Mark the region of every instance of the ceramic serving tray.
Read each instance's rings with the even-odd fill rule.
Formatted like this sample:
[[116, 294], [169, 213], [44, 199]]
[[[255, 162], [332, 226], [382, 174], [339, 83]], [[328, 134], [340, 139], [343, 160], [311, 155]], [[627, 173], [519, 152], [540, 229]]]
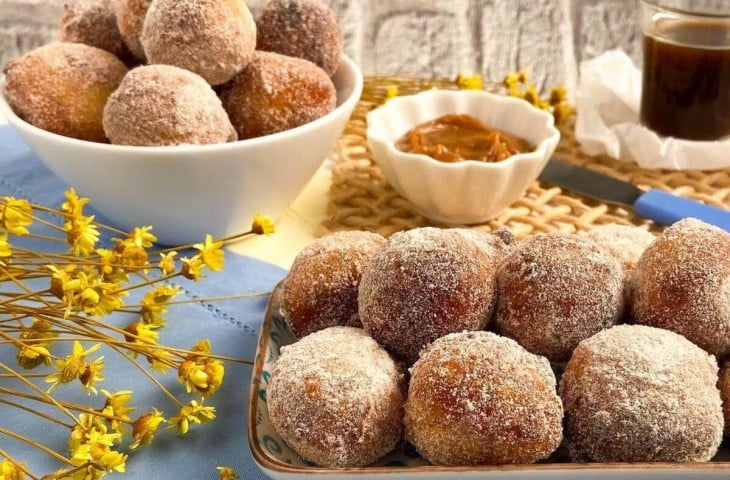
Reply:
[[268, 415], [266, 392], [269, 377], [274, 363], [279, 356], [280, 347], [296, 341], [280, 312], [280, 286], [276, 287], [270, 298], [262, 324], [252, 379], [248, 418], [248, 430], [249, 444], [254, 460], [269, 477], [276, 479], [325, 478], [329, 480], [344, 479], [392, 478], [399, 479], [523, 479], [527, 480], [548, 479], [672, 479], [730, 479], [730, 442], [726, 440], [714, 460], [707, 463], [642, 463], [638, 464], [620, 463], [607, 464], [587, 463], [570, 463], [564, 449], [560, 449], [545, 462], [531, 465], [519, 465], [452, 467], [433, 466], [420, 457], [411, 446], [405, 445], [369, 467], [336, 469], [318, 467], [302, 459], [298, 454], [288, 447], [274, 430]]

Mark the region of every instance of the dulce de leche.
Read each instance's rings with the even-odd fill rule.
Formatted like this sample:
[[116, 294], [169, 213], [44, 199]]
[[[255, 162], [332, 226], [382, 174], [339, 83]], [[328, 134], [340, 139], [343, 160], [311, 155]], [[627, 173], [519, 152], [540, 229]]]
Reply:
[[404, 152], [425, 154], [439, 161], [450, 163], [468, 160], [491, 162], [501, 161], [515, 154], [533, 151], [532, 147], [526, 140], [502, 131], [488, 127], [478, 119], [466, 114], [448, 114], [420, 124], [410, 130], [396, 141], [396, 148]]

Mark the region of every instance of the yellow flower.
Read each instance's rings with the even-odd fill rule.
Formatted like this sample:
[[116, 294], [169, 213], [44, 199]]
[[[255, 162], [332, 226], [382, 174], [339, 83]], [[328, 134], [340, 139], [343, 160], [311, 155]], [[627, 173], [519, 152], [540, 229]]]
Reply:
[[196, 255], [191, 258], [185, 257], [181, 259], [182, 265], [181, 272], [184, 277], [191, 280], [198, 280], [204, 277], [202, 270], [205, 266], [204, 262], [202, 260], [199, 255]]
[[385, 96], [385, 101], [387, 101], [398, 96], [399, 94], [399, 87], [396, 85], [390, 85], [386, 87]]
[[95, 383], [104, 380], [104, 376], [101, 374], [104, 367], [104, 357], [102, 356], [89, 363], [87, 363], [84, 369], [79, 375], [79, 379], [84, 389], [90, 394], [91, 393], [97, 394], [97, 390], [95, 387]]
[[80, 425], [74, 427], [69, 438], [70, 462], [75, 466], [89, 466], [87, 472], [92, 474], [91, 478], [101, 478], [104, 473], [113, 470], [124, 473], [127, 456], [113, 450], [114, 444], [121, 441], [122, 436], [120, 432], [107, 433], [107, 428], [102, 418], [96, 415], [79, 414]]
[[66, 201], [62, 205], [62, 209], [65, 213], [67, 219], [77, 219], [82, 217], [84, 207], [89, 202], [89, 198], [78, 197], [78, 196], [74, 188], [71, 188], [65, 192]]
[[129, 447], [130, 449], [135, 450], [140, 446], [150, 444], [153, 440], [156, 433], [161, 423], [166, 422], [161, 412], [154, 408], [153, 411], [145, 414], [138, 418], [133, 424], [133, 430], [132, 434], [134, 441]]
[[149, 267], [148, 259], [148, 255], [143, 247], [136, 245], [126, 245], [124, 249], [119, 254], [119, 260], [122, 266], [128, 270], [135, 271], [139, 269], [145, 269]]
[[170, 351], [163, 349], [156, 349], [151, 352], [145, 355], [148, 362], [154, 369], [161, 373], [165, 373], [169, 367], [168, 361], [171, 357]]
[[220, 480], [239, 480], [239, 477], [234, 469], [230, 467], [218, 466], [217, 469], [220, 473]]
[[84, 349], [82, 345], [79, 341], [74, 341], [72, 353], [62, 359], [57, 360], [55, 364], [56, 373], [46, 376], [45, 382], [53, 383], [48, 390], [49, 392], [56, 388], [59, 384], [67, 384], [86, 372], [87, 363], [85, 358], [88, 354], [92, 353], [100, 348], [102, 344], [96, 344], [88, 349]]
[[3, 197], [3, 202], [0, 202], [0, 226], [8, 233], [19, 235], [26, 235], [30, 232], [26, 227], [30, 226], [33, 222], [32, 213], [32, 208], [29, 202], [24, 199], [17, 199], [13, 197]]
[[560, 124], [564, 122], [570, 117], [573, 112], [573, 109], [568, 103], [564, 102], [554, 106], [553, 115], [557, 124]]
[[193, 245], [194, 248], [200, 251], [200, 256], [204, 264], [213, 271], [221, 271], [224, 267], [224, 253], [221, 248], [224, 242], [220, 241], [213, 241], [212, 236], [208, 233], [205, 238], [204, 243], [200, 243]]
[[253, 220], [252, 227], [252, 231], [254, 234], [263, 235], [261, 234], [269, 235], [275, 232], [275, 228], [273, 222], [269, 216], [265, 215], [255, 214]]
[[28, 327], [23, 327], [22, 332], [19, 338], [26, 346], [19, 346], [19, 350], [17, 356], [17, 362], [23, 368], [32, 369], [41, 364], [50, 365], [51, 360], [50, 355], [51, 342], [53, 338], [58, 337], [57, 333], [50, 331], [52, 324], [46, 320], [37, 319]]
[[18, 365], [26, 369], [32, 369], [41, 364], [50, 365], [51, 361], [50, 356], [50, 352], [47, 347], [42, 344], [33, 344], [35, 345], [21, 346], [19, 349], [16, 357]]
[[175, 261], [174, 257], [178, 254], [175, 250], [167, 253], [160, 253], [161, 259], [158, 265], [163, 274], [168, 275], [174, 273], [176, 269], [175, 265]]
[[520, 82], [520, 76], [518, 73], [514, 72], [509, 74], [504, 78], [502, 84], [503, 82], [504, 86], [508, 88], [508, 89], [513, 88], [519, 84]]
[[124, 335], [126, 341], [131, 343], [153, 345], [157, 344], [157, 340], [159, 335], [155, 330], [160, 327], [158, 325], [135, 322], [124, 328], [124, 331], [128, 333]]
[[71, 275], [75, 269], [74, 265], [69, 265], [62, 268], [59, 268], [53, 265], [48, 265], [47, 267], [52, 273], [50, 284], [50, 292], [60, 300], [64, 300], [66, 297], [66, 292], [71, 290], [70, 283], [72, 279]]
[[8, 257], [12, 256], [12, 248], [11, 244], [7, 240], [7, 233], [0, 236], [0, 258], [4, 257]]
[[127, 238], [131, 240], [133, 244], [139, 247], [145, 248], [149, 248], [153, 246], [157, 241], [157, 237], [151, 233], [153, 226], [145, 226], [141, 227], [136, 227], [129, 233]]
[[198, 361], [188, 360], [183, 361], [178, 369], [179, 381], [185, 384], [188, 393], [194, 390], [205, 397], [209, 397], [215, 394], [222, 384], [225, 370], [224, 366], [220, 361], [213, 359], [199, 359]]
[[127, 429], [123, 422], [131, 422], [131, 417], [127, 415], [136, 409], [127, 405], [132, 399], [132, 391], [128, 390], [123, 390], [112, 393], [104, 389], [101, 389], [102, 394], [107, 398], [101, 412], [105, 415], [116, 417], [107, 419], [113, 430], [119, 433], [126, 433]]
[[203, 406], [203, 398], [201, 401], [191, 400], [189, 404], [182, 406], [177, 415], [170, 418], [168, 428], [172, 429], [176, 428], [178, 434], [183, 435], [188, 432], [190, 423], [201, 424], [215, 419], [215, 407], [209, 407]]
[[164, 326], [166, 322], [162, 316], [167, 312], [167, 308], [166, 304], [180, 292], [180, 287], [171, 285], [162, 284], [155, 287], [153, 290], [146, 292], [142, 300], [142, 306], [140, 311], [143, 322], [160, 326]]
[[2, 462], [0, 462], [0, 480], [23, 480], [27, 477], [21, 467], [25, 468], [25, 463], [16, 464], [12, 462], [7, 458], [3, 458]]
[[481, 76], [476, 74], [466, 75], [468, 74], [459, 74], [457, 77], [457, 84], [460, 89], [475, 90], [483, 90], [483, 80]]
[[85, 217], [84, 215], [77, 218], [72, 218], [63, 225], [63, 229], [67, 234], [67, 243], [73, 250], [74, 254], [84, 256], [89, 255], [94, 252], [95, 246], [99, 239], [99, 234], [98, 227], [93, 223], [94, 216]]

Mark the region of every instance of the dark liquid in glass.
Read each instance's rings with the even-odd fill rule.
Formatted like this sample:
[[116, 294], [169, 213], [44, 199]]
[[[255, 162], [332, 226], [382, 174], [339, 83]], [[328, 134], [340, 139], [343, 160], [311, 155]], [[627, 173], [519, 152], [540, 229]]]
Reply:
[[730, 26], [718, 23], [701, 23], [675, 20], [657, 23], [653, 31], [644, 35], [644, 58], [643, 89], [641, 103], [641, 122], [661, 135], [696, 140], [713, 140], [730, 135]]

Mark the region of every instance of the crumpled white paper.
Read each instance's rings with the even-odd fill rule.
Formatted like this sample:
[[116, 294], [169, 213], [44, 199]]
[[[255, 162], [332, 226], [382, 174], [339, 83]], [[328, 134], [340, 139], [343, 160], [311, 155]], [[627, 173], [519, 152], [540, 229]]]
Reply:
[[639, 115], [642, 81], [640, 71], [626, 54], [619, 50], [611, 50], [591, 60], [582, 62], [580, 66], [580, 80], [576, 95], [576, 105], [577, 115], [575, 135], [583, 150], [590, 155], [606, 154], [621, 161], [634, 162], [644, 168], [681, 170], [685, 169], [710, 170], [730, 167], [730, 139], [714, 141], [692, 141], [660, 136], [640, 124]]

